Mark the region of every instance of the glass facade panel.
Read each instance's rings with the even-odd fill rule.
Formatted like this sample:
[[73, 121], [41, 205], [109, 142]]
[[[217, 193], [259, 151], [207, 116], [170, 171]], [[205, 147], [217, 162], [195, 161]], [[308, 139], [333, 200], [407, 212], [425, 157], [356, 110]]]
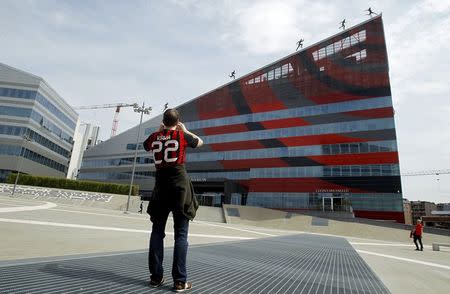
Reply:
[[322, 197], [342, 197], [348, 200], [348, 205], [352, 207], [353, 210], [374, 211], [403, 211], [402, 202], [402, 195], [395, 193], [369, 193], [365, 194], [351, 193], [340, 194], [320, 193], [294, 193], [262, 192], [249, 192], [247, 198], [247, 205], [265, 207], [269, 208], [288, 209], [313, 210], [322, 210]]
[[392, 129], [395, 127], [393, 118], [384, 118], [380, 119], [367, 120], [352, 122], [346, 122], [318, 125], [300, 127], [288, 128], [284, 129], [285, 134], [283, 135], [280, 129], [271, 130], [273, 129], [258, 131], [253, 131], [242, 133], [231, 133], [218, 135], [206, 136], [203, 137], [203, 141], [207, 144], [241, 141], [267, 139], [291, 137], [302, 136], [307, 136], [312, 131], [313, 135], [330, 134], [334, 134], [365, 131], [374, 130]]
[[0, 155], [4, 155], [19, 156], [19, 155], [21, 151], [21, 147], [19, 146], [12, 145], [0, 144]]
[[[131, 165], [133, 164], [134, 157], [125, 157], [125, 158], [103, 159], [87, 159], [83, 160], [82, 165], [83, 168], [96, 168], [112, 166]], [[137, 157], [136, 160], [136, 164], [150, 164], [154, 162], [152, 158], [148, 156], [144, 156], [146, 157]]]
[[9, 145], [5, 145], [1, 144], [0, 147], [0, 155], [22, 156], [23, 157], [56, 170], [67, 174], [67, 166], [64, 165], [50, 159], [28, 149], [24, 148], [20, 146]]
[[38, 123], [44, 128], [52, 133], [57, 136], [71, 144], [74, 142], [72, 136], [65, 132], [55, 124], [46, 118], [38, 112], [29, 108], [14, 107], [4, 106], [0, 106], [0, 115], [16, 116], [21, 117], [29, 117]]
[[67, 142], [71, 144], [73, 144], [73, 137], [71, 136], [67, 133], [63, 131], [63, 130], [36, 111], [33, 110], [31, 114], [31, 118], [35, 121], [39, 123], [43, 128], [57, 136]]
[[392, 107], [392, 99], [389, 95], [385, 97], [382, 97], [352, 101], [348, 101], [328, 104], [324, 105], [318, 105], [294, 108], [289, 109], [249, 114], [235, 116], [231, 116], [223, 118], [186, 122], [185, 124], [187, 128], [193, 130], [203, 128], [246, 123], [251, 122], [259, 122], [284, 118], [294, 118], [320, 115], [344, 112], [354, 111], [377, 108]]
[[17, 89], [6, 88], [0, 87], [0, 96], [7, 97], [15, 98], [30, 99], [35, 100], [43, 106], [60, 120], [72, 129], [75, 129], [77, 123], [73, 121], [61, 111], [52, 103], [45, 97], [40, 93], [36, 91]]
[[31, 115], [32, 109], [30, 108], [24, 108], [5, 106], [0, 106], [0, 115], [12, 116], [25, 117], [30, 117]]
[[24, 127], [3, 125], [0, 125], [0, 134], [15, 136], [22, 136], [26, 134], [35, 142], [44, 147], [65, 157], [68, 158], [70, 157], [70, 151], [63, 148], [57, 144], [40, 135], [32, 130]]
[[[129, 150], [136, 150], [136, 144], [134, 143], [130, 143], [126, 145], [126, 149]], [[138, 143], [138, 150], [142, 150], [144, 149], [143, 142], [139, 142], [141, 143]]]

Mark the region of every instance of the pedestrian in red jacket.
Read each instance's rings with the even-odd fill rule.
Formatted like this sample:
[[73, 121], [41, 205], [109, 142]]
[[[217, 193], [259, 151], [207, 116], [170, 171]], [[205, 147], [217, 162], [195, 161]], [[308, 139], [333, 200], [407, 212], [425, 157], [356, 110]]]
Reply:
[[[418, 251], [423, 251], [422, 237], [423, 227], [422, 221], [419, 218], [412, 232], [413, 236], [413, 238], [416, 248], [415, 250]], [[417, 242], [418, 240], [420, 244], [420, 250]]]

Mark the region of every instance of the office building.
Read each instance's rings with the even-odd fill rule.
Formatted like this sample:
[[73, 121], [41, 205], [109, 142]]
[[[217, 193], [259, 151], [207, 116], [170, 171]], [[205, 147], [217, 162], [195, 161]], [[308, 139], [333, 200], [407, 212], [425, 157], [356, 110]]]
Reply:
[[73, 144], [73, 137], [78, 115], [62, 97], [42, 78], [9, 66], [0, 63], [0, 181], [5, 181], [10, 172], [19, 170], [28, 174], [45, 176], [66, 177]]
[[[403, 202], [394, 116], [389, 77], [389, 68], [382, 19], [378, 16], [256, 70], [177, 107], [187, 128], [203, 138], [205, 147], [188, 151], [186, 167], [194, 183], [195, 189], [202, 199], [209, 197], [211, 206], [227, 203], [258, 206], [291, 211], [317, 210], [334, 211], [352, 211], [358, 217], [404, 222]], [[138, 127], [135, 127], [86, 151], [81, 169], [81, 178], [125, 183], [129, 182]], [[140, 185], [142, 193], [147, 194], [153, 189], [154, 169], [151, 155], [142, 150], [142, 141], [158, 127], [161, 120], [160, 115], [144, 123], [139, 140], [139, 146], [136, 183]]]
[[413, 224], [416, 224], [418, 219], [420, 219], [424, 216], [430, 216], [432, 215], [431, 211], [436, 211], [436, 204], [432, 202], [424, 201], [411, 201], [411, 205], [412, 217]]
[[76, 179], [81, 165], [83, 155], [85, 150], [94, 146], [99, 143], [98, 138], [100, 127], [89, 123], [79, 121], [75, 132], [73, 149], [67, 175], [67, 178], [72, 179]]

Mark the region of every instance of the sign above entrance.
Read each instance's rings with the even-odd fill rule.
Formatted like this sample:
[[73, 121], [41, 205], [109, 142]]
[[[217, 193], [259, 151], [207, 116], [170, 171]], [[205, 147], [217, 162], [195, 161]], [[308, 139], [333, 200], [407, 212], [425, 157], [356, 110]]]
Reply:
[[317, 188], [316, 193], [348, 193], [350, 192], [349, 189], [318, 189]]

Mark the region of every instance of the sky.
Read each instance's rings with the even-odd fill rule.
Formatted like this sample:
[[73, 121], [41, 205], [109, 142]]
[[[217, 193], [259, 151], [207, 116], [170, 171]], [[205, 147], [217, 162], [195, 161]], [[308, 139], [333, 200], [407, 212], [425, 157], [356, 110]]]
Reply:
[[[174, 107], [229, 82], [229, 73], [235, 69], [237, 78], [294, 52], [299, 39], [304, 38], [305, 47], [339, 32], [340, 21], [345, 18], [348, 28], [367, 19], [364, 10], [370, 7], [377, 13], [382, 12], [388, 52], [392, 95], [395, 113], [401, 173], [420, 171], [450, 169], [450, 33], [450, 0], [430, 0], [418, 1], [404, 0], [356, 1], [288, 0], [284, 1], [246, 0], [217, 0], [115, 1], [111, 0], [93, 1], [1, 0], [0, 5], [0, 62], [43, 77], [71, 106], [118, 103], [144, 103], [154, 109], [148, 118], [160, 114], [166, 101]], [[405, 199], [450, 202], [450, 175], [402, 177], [402, 185]], [[79, 110], [80, 120], [100, 125], [102, 140], [109, 137], [115, 109]], [[130, 108], [123, 108], [119, 116], [119, 133], [139, 123], [139, 116]]]

